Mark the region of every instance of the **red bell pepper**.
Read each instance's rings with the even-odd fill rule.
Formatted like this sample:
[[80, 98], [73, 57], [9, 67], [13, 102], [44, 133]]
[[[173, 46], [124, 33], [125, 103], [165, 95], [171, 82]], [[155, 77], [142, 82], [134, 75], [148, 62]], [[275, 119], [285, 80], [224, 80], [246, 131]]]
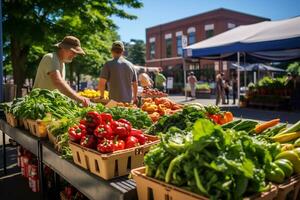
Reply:
[[81, 124], [79, 125], [75, 125], [69, 128], [68, 131], [69, 137], [71, 141], [78, 142], [80, 141], [82, 137], [86, 135], [86, 129], [85, 125]]
[[86, 118], [86, 127], [96, 128], [96, 127], [102, 123], [102, 121], [101, 117], [99, 113], [95, 111], [89, 111], [88, 113], [87, 111]]
[[109, 125], [100, 124], [94, 131], [94, 135], [99, 138], [102, 139], [104, 138], [109, 139], [113, 139], [114, 137], [112, 129]]
[[87, 136], [83, 136], [81, 139], [80, 144], [81, 146], [93, 149], [95, 149], [95, 148], [97, 144], [97, 140], [95, 136], [93, 135], [85, 135]]
[[126, 150], [127, 148], [131, 148], [134, 147], [139, 146], [139, 142], [137, 138], [133, 136], [129, 136], [129, 138], [128, 136], [125, 142], [125, 146]]
[[111, 114], [107, 113], [102, 113], [100, 114], [102, 121], [102, 123], [107, 124], [111, 123], [113, 119]]
[[119, 138], [124, 139], [130, 134], [131, 130], [131, 126], [125, 123], [124, 123], [117, 121], [112, 121], [111, 123], [111, 127], [113, 131], [114, 136], [115, 135], [118, 135]]
[[116, 121], [127, 124], [131, 127], [132, 127], [131, 121], [130, 123], [128, 120], [122, 118]]
[[113, 152], [113, 140], [109, 140], [105, 139], [101, 141], [97, 146], [97, 150], [101, 153], [108, 153]]
[[125, 144], [124, 140], [116, 140], [118, 141], [114, 141], [113, 146], [113, 151], [121, 150], [125, 149]]
[[137, 138], [139, 142], [139, 144], [143, 145], [144, 144], [148, 141], [148, 138], [143, 134], [141, 130], [136, 129], [132, 128], [131, 133], [130, 132], [129, 136], [133, 136]]

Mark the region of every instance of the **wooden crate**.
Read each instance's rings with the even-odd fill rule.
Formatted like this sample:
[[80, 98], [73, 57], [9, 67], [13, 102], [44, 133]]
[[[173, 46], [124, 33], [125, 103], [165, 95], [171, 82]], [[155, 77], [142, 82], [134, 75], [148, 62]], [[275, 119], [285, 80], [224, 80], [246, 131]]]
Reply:
[[27, 119], [20, 119], [23, 121], [24, 127], [25, 130], [29, 130], [29, 124]]
[[144, 155], [149, 151], [151, 146], [160, 142], [156, 137], [145, 135], [148, 137], [149, 143], [136, 147], [122, 150], [107, 154], [102, 154], [96, 151], [91, 149], [85, 148], [75, 143], [71, 142], [70, 141], [69, 145], [72, 151], [73, 157], [74, 162], [78, 165], [88, 170], [92, 173], [107, 180], [115, 177], [122, 176], [129, 174], [132, 169], [143, 166], [144, 159]]
[[47, 123], [46, 123], [41, 120], [35, 120], [27, 119], [27, 122], [29, 126], [29, 132], [38, 137], [47, 137]]
[[[175, 200], [209, 200], [209, 198], [202, 196], [180, 188], [166, 183], [153, 178], [149, 177], [145, 175], [145, 167], [141, 167], [131, 171], [133, 178], [136, 182], [138, 197], [139, 200], [160, 200], [164, 199]], [[249, 197], [243, 198], [245, 200], [272, 200], [276, 198], [277, 194], [277, 187], [272, 184], [270, 191], [257, 194]]]
[[300, 182], [300, 175], [295, 175], [291, 177], [283, 183], [278, 185], [278, 195], [276, 199], [279, 200], [297, 200], [299, 196]]
[[5, 113], [7, 123], [13, 127], [17, 127], [19, 125], [18, 120], [12, 113]]

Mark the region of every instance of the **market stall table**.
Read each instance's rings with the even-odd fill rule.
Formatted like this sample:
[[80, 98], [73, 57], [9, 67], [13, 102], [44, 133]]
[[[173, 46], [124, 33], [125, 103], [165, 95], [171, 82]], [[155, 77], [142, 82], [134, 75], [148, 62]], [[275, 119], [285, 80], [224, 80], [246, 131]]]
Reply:
[[[4, 141], [5, 141], [5, 135], [7, 135], [17, 142], [19, 144], [28, 150], [33, 154], [37, 156], [38, 162], [39, 173], [43, 174], [41, 147], [43, 139], [42, 138], [38, 138], [32, 135], [27, 131], [12, 127], [6, 122], [4, 120], [0, 120], [0, 129], [2, 130], [3, 140]], [[6, 147], [5, 142], [3, 142], [3, 147], [2, 145], [3, 151], [3, 168], [5, 175], [6, 173], [6, 153], [5, 149]], [[42, 186], [44, 186], [44, 177], [41, 174], [40, 179], [40, 182]], [[41, 199], [44, 199], [44, 188], [45, 187], [41, 187]]]
[[74, 163], [61, 158], [59, 154], [55, 152], [54, 148], [48, 143], [44, 143], [42, 146], [43, 159], [43, 163], [50, 167], [53, 170], [76, 188], [86, 196], [90, 199], [97, 200], [118, 200], [124, 199], [132, 200], [137, 199], [137, 196], [135, 182], [125, 177], [116, 178], [108, 181], [98, 177], [77, 166]]

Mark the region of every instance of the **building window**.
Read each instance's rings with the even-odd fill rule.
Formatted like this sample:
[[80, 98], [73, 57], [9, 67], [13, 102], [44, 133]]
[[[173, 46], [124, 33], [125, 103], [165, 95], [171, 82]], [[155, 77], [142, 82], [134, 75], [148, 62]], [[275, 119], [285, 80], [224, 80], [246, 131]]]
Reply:
[[205, 25], [205, 34], [206, 38], [209, 38], [213, 36], [214, 34], [214, 24], [209, 24]]
[[237, 26], [233, 23], [228, 23], [227, 25], [228, 29], [232, 29], [236, 27]]
[[188, 35], [188, 45], [190, 45], [196, 43], [196, 31], [195, 27], [190, 27], [190, 29], [189, 27], [187, 31]]
[[155, 37], [151, 37], [149, 40], [150, 46], [149, 50], [150, 48], [150, 59], [154, 59], [155, 57]]
[[188, 44], [190, 45], [196, 43], [196, 33], [195, 32], [191, 32], [189, 33], [188, 34]]
[[155, 42], [151, 42], [150, 45], [150, 59], [154, 59], [155, 57]]
[[177, 40], [176, 44], [177, 42], [177, 56], [182, 56], [182, 36], [180, 35], [176, 37], [176, 42]]
[[166, 42], [166, 57], [168, 58], [172, 57], [172, 38], [169, 38], [165, 40]]

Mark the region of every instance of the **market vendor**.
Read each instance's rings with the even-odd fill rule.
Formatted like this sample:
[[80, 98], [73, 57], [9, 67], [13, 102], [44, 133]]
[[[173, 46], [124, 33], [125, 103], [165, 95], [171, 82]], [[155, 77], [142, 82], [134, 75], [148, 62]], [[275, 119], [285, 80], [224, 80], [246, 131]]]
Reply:
[[79, 96], [67, 83], [65, 80], [65, 63], [71, 63], [73, 59], [78, 55], [85, 55], [85, 53], [81, 47], [79, 39], [73, 36], [66, 36], [62, 41], [54, 45], [57, 48], [55, 52], [49, 53], [43, 56], [43, 57], [39, 64], [37, 71], [33, 88], [40, 88], [52, 90], [57, 89], [62, 93], [78, 102], [83, 104], [86, 107], [89, 103], [89, 99], [84, 97]]
[[145, 69], [143, 68], [141, 68], [139, 72], [140, 72], [139, 76], [138, 77], [140, 84], [143, 88], [149, 88], [153, 86], [153, 81], [148, 74], [147, 74]]
[[111, 99], [118, 102], [125, 102], [132, 103], [130, 102], [137, 103], [137, 88], [138, 90], [137, 76], [136, 72], [132, 63], [127, 60], [122, 56], [124, 51], [124, 44], [120, 41], [115, 41], [112, 45], [111, 52], [113, 59], [105, 63], [102, 69], [98, 86], [98, 90], [100, 91], [100, 98], [104, 98], [104, 91], [106, 83], [108, 83], [109, 97]]

